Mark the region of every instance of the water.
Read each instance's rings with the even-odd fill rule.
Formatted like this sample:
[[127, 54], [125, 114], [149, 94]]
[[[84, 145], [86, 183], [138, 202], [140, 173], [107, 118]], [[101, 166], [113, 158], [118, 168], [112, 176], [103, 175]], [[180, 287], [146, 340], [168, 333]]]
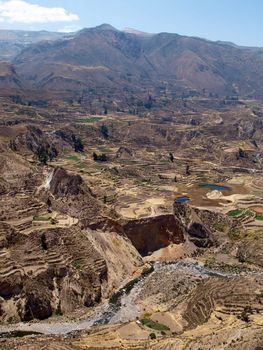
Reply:
[[189, 199], [189, 197], [187, 196], [179, 196], [181, 197], [177, 197], [175, 200], [176, 203], [184, 203], [188, 201]]
[[215, 190], [222, 191], [230, 191], [230, 187], [225, 186], [216, 184], [205, 183], [207, 184], [202, 184], [200, 185], [201, 187]]
[[220, 277], [231, 278], [235, 277], [239, 275], [238, 273], [226, 272], [212, 269], [196, 262], [184, 260], [176, 262], [168, 263], [157, 262], [154, 266], [156, 271], [174, 270], [179, 271], [190, 273], [194, 275], [200, 276], [205, 278], [208, 277]]

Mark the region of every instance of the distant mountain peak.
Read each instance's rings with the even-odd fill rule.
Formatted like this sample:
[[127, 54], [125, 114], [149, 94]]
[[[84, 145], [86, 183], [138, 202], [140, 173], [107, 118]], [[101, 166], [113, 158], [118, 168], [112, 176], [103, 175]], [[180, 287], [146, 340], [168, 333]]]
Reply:
[[114, 32], [118, 31], [118, 30], [109, 24], [101, 24], [101, 25], [94, 27], [85, 28], [81, 29], [78, 33], [79, 34], [90, 32], [95, 32], [112, 31], [116, 31]]
[[109, 24], [105, 23], [103, 24], [102, 24], [93, 28], [91, 28], [91, 29], [99, 31], [104, 31], [108, 30], [115, 31], [119, 31], [116, 28]]
[[151, 36], [155, 34], [153, 34], [137, 30], [133, 28], [124, 28], [122, 31], [126, 33], [134, 34], [140, 36]]

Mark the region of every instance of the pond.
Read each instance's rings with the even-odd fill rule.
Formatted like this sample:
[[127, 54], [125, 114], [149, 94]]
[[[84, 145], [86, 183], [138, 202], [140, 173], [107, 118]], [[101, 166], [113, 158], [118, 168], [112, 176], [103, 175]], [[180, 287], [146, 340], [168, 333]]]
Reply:
[[216, 184], [204, 183], [206, 184], [201, 184], [200, 187], [206, 188], [214, 190], [223, 191], [229, 191], [231, 190], [230, 187], [225, 186]]
[[184, 203], [188, 201], [189, 199], [189, 197], [187, 196], [179, 196], [181, 197], [177, 197], [175, 200], [176, 203]]

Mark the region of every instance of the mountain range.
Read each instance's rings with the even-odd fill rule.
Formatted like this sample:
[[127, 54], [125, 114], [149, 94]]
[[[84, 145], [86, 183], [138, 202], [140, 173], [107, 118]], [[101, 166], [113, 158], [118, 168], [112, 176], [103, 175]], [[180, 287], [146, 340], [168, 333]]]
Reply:
[[120, 31], [107, 24], [93, 28], [84, 29], [76, 33], [70, 34], [42, 32], [24, 32], [0, 31], [0, 37], [1, 59], [10, 62], [0, 65], [0, 88], [3, 94], [12, 89], [18, 94], [37, 92], [43, 96], [53, 93], [70, 97], [96, 90], [98, 93], [114, 95], [129, 94], [138, 94], [148, 91], [155, 95], [169, 92], [176, 96], [187, 95], [200, 96], [239, 96], [243, 98], [263, 98], [263, 49], [240, 47], [231, 43], [219, 42], [214, 42], [203, 39], [168, 33], [150, 34], [130, 29]]

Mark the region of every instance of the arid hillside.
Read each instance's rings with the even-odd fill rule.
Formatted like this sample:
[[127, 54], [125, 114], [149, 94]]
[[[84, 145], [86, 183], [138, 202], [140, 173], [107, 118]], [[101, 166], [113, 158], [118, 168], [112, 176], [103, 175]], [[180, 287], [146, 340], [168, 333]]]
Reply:
[[127, 94], [141, 94], [150, 91], [154, 95], [172, 93], [176, 95], [211, 96], [235, 96], [259, 98], [263, 96], [261, 82], [263, 78], [263, 60], [261, 50], [240, 47], [220, 42], [213, 42], [198, 38], [181, 36], [176, 34], [164, 33], [153, 35], [120, 31], [108, 25], [103, 25], [95, 28], [85, 29], [74, 35], [56, 41], [52, 40], [45, 40], [29, 46], [16, 56], [13, 61], [13, 67], [20, 78], [26, 85], [29, 90], [39, 90], [46, 93], [49, 98], [48, 92], [53, 91], [69, 98], [83, 98], [95, 89], [97, 94], [101, 96], [109, 94], [113, 96], [117, 95], [124, 100]]

